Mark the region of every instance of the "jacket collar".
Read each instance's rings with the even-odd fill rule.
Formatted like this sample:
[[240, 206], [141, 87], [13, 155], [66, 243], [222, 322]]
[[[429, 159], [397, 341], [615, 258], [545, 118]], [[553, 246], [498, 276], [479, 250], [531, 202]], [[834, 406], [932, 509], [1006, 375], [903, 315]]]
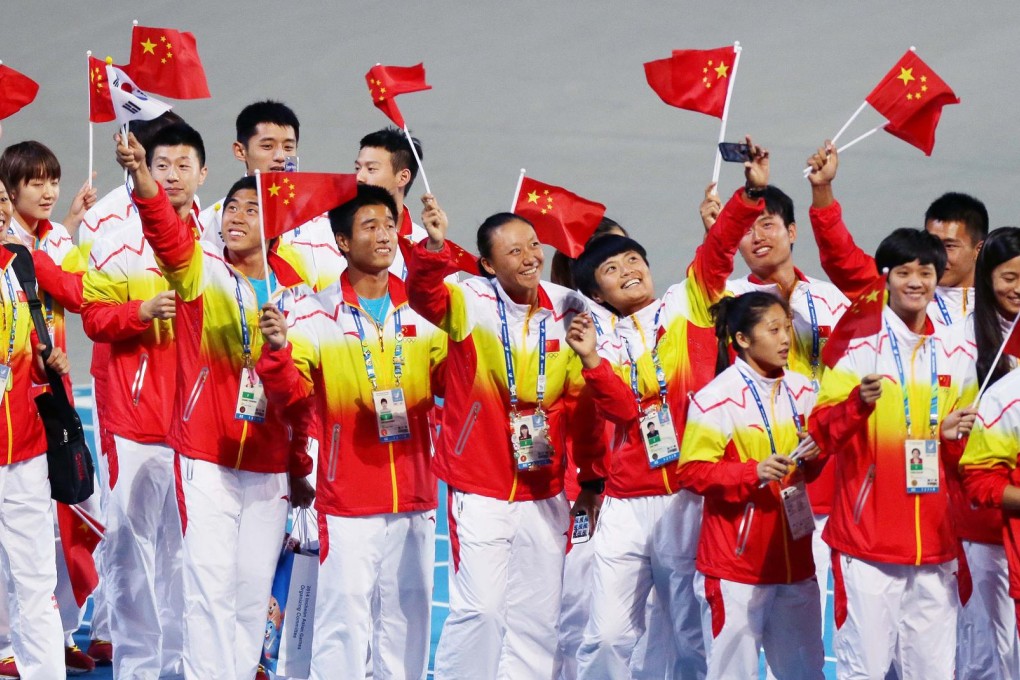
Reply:
[[[397, 308], [407, 303], [407, 297], [405, 284], [400, 278], [389, 272], [388, 291], [393, 308]], [[356, 308], [360, 308], [359, 297], [350, 280], [348, 270], [345, 269], [340, 276], [340, 286], [343, 302], [348, 305]]]

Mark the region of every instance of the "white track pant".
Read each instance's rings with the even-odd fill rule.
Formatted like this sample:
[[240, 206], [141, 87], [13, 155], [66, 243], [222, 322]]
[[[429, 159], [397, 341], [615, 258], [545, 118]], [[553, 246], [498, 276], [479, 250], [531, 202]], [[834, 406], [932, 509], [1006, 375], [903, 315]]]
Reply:
[[593, 542], [590, 540], [584, 543], [572, 544], [564, 559], [563, 579], [558, 627], [558, 642], [556, 664], [557, 680], [576, 680], [577, 674], [576, 653], [590, 614], [590, 582], [594, 553]]
[[833, 552], [833, 567], [837, 603], [845, 596], [846, 620], [836, 628], [834, 648], [837, 659], [837, 677], [841, 680], [867, 680], [884, 677], [892, 662], [900, 680], [953, 680], [957, 617], [959, 602], [955, 560], [940, 564], [918, 566], [870, 562]]
[[705, 642], [708, 649], [708, 679], [713, 680], [756, 680], [759, 676], [759, 654], [763, 649], [771, 671], [780, 680], [819, 680], [823, 679], [824, 653], [818, 607], [818, 587], [814, 577], [791, 584], [750, 585], [706, 576], [698, 572], [695, 579], [697, 596], [701, 604]]
[[963, 545], [973, 581], [973, 592], [968, 602], [960, 611], [957, 628], [957, 677], [963, 680], [1020, 680], [1020, 645], [1018, 639], [1015, 604], [1008, 592], [1009, 583], [1007, 557], [1003, 546], [964, 541]]
[[182, 673], [183, 621], [182, 538], [180, 517], [176, 494], [173, 451], [166, 446], [139, 443], [115, 436], [115, 445], [119, 468], [118, 480], [110, 493], [107, 505], [105, 568], [109, 601], [117, 614], [111, 621], [115, 676], [145, 680], [178, 675]]
[[327, 551], [319, 571], [311, 677], [315, 680], [365, 677], [365, 658], [371, 648], [372, 676], [378, 680], [424, 679], [427, 673], [430, 637], [430, 621], [434, 563], [435, 511], [348, 517], [320, 514], [320, 543]]
[[515, 680], [552, 678], [554, 664], [563, 562], [570, 511], [563, 494], [546, 500], [511, 502], [451, 490], [448, 498], [452, 565], [450, 572], [450, 611], [441, 634], [436, 659], [436, 680]]
[[578, 654], [578, 678], [632, 678], [630, 666], [636, 643], [645, 632], [647, 599], [654, 586], [664, 616], [650, 616], [656, 633], [665, 628], [672, 631], [677, 656], [672, 676], [678, 678], [704, 678], [705, 663], [700, 610], [693, 596], [694, 559], [701, 514], [701, 498], [686, 491], [674, 495], [624, 499], [607, 498], [603, 504], [598, 527], [594, 537], [595, 560], [591, 582], [591, 613]]
[[20, 612], [13, 626], [13, 652], [23, 680], [61, 680], [65, 679], [63, 634], [54, 596], [56, 585], [56, 558], [53, 537], [53, 518], [46, 456], [42, 455], [23, 462], [0, 466], [0, 560], [10, 582], [9, 608]]
[[259, 473], [233, 469], [178, 455], [178, 496], [184, 507], [181, 517], [184, 533], [183, 574], [185, 603], [184, 662], [185, 677], [189, 680], [252, 680], [261, 655], [272, 581], [283, 544], [289, 503], [287, 473]]
[[[112, 636], [110, 628], [110, 608], [107, 594], [104, 558], [107, 543], [104, 539], [93, 552], [99, 578], [99, 582], [92, 595], [93, 604], [90, 634], [92, 640], [110, 640]], [[105, 449], [100, 411], [93, 396], [92, 408], [94, 441], [98, 450], [94, 452], [97, 463], [96, 475], [98, 479], [97, 490], [99, 513], [96, 517], [102, 525], [106, 527], [106, 509], [110, 489], [109, 485], [110, 477], [108, 453]], [[92, 383], [92, 394], [95, 395], [95, 382], [93, 378]], [[112, 435], [108, 435], [108, 440], [112, 441]]]

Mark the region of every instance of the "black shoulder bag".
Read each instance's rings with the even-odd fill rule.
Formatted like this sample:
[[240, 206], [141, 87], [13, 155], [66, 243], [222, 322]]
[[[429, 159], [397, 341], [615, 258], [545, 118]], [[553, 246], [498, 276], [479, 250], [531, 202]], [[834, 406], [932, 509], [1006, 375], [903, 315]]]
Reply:
[[[43, 422], [47, 441], [47, 455], [52, 499], [67, 504], [77, 504], [89, 498], [94, 493], [94, 468], [91, 454], [87, 445], [80, 420], [68, 397], [63, 378], [47, 365], [46, 374], [52, 391], [36, 396], [35, 401]], [[42, 356], [48, 358], [52, 349], [52, 343], [42, 310], [42, 304], [37, 295], [35, 272], [31, 254], [25, 246], [5, 244], [6, 248], [16, 255], [11, 265], [26, 296], [39, 342], [47, 346]]]

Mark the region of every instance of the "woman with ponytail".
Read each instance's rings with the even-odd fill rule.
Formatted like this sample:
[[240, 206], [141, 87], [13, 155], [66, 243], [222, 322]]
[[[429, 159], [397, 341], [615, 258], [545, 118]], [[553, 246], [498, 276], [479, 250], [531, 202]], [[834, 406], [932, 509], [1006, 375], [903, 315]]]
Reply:
[[991, 386], [980, 401], [978, 419], [960, 463], [964, 489], [960, 488], [956, 474], [951, 475], [955, 526], [962, 542], [973, 583], [973, 593], [960, 611], [957, 630], [957, 677], [998, 680], [1020, 678], [1020, 656], [1014, 600], [1020, 599], [1020, 550], [1013, 539], [1019, 526], [1017, 508], [1010, 508], [1006, 500], [1016, 488], [1015, 467], [1020, 444], [1020, 413], [1015, 399], [1020, 392], [1020, 372], [1014, 371], [1018, 360], [1000, 349], [1020, 310], [1020, 227], [1003, 227], [990, 232], [977, 259], [975, 274], [975, 302], [973, 315], [967, 319], [968, 331], [977, 346], [977, 378]]
[[[818, 448], [807, 434], [806, 417], [813, 407], [816, 396], [809, 377], [786, 369], [791, 342], [790, 312], [786, 303], [769, 292], [752, 292], [719, 301], [713, 308], [718, 349], [715, 379], [692, 397], [681, 448], [680, 480], [682, 487], [705, 497], [694, 587], [701, 604], [710, 679], [757, 677], [761, 649], [776, 679], [822, 679], [824, 662], [819, 594], [812, 554], [813, 514], [805, 486], [822, 469]], [[737, 358], [728, 363], [731, 349]]]

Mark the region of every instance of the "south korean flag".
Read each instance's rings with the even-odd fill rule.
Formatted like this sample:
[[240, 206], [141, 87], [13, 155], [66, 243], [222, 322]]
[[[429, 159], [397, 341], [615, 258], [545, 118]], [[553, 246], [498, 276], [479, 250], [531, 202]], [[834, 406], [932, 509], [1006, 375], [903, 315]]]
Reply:
[[157, 99], [151, 97], [137, 87], [129, 77], [120, 69], [109, 63], [106, 67], [110, 86], [109, 91], [118, 123], [124, 125], [133, 120], [152, 120], [169, 110], [171, 106]]

